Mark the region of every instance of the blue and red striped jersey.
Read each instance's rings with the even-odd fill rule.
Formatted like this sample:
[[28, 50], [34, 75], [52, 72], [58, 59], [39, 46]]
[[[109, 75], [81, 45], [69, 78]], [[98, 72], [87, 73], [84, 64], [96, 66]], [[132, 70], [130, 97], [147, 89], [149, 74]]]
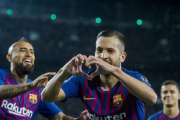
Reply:
[[180, 120], [180, 113], [178, 114], [179, 115], [174, 118], [170, 118], [163, 113], [163, 110], [162, 110], [158, 112], [148, 118], [148, 120]]
[[[0, 100], [0, 119], [3, 120], [32, 120], [35, 116], [38, 112], [39, 113], [46, 117], [50, 119], [51, 118], [55, 115], [62, 111], [52, 102], [53, 103], [49, 103], [41, 101], [41, 93], [43, 89], [44, 88], [37, 88], [29, 91], [16, 97], [9, 99]], [[18, 85], [18, 82], [14, 79], [8, 74], [7, 70], [3, 69], [0, 69], [0, 85]], [[31, 82], [33, 81], [29, 79], [28, 78], [27, 83]]]
[[[100, 86], [100, 78], [101, 77], [97, 76], [91, 81], [90, 81], [83, 77], [79, 76], [72, 76], [67, 80], [63, 83], [62, 88], [65, 93], [66, 97], [66, 99], [74, 97], [78, 97], [81, 98], [85, 105], [88, 112], [88, 119], [93, 120], [144, 120], [145, 116], [144, 103], [129, 92], [124, 85], [119, 82], [116, 83], [113, 88], [108, 91], [103, 91]], [[123, 71], [133, 77], [143, 82], [149, 86], [150, 87], [151, 87], [150, 83], [148, 81], [145, 76], [142, 75], [137, 72], [131, 71], [124, 68], [122, 68]], [[90, 74], [94, 71], [89, 71], [88, 74]]]

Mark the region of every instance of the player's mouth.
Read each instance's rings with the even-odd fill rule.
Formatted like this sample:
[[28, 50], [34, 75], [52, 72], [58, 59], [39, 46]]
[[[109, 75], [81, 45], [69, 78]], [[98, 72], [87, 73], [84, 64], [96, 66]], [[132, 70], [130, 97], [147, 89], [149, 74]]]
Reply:
[[166, 96], [165, 101], [170, 102], [172, 99], [173, 98], [167, 97]]
[[25, 58], [24, 60], [23, 58], [23, 62], [27, 65], [32, 65], [32, 60], [30, 59]]

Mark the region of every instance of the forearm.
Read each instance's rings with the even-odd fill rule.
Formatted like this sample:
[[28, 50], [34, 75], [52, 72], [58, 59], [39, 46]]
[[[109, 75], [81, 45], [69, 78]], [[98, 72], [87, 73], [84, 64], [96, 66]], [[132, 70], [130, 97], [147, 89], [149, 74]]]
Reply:
[[32, 89], [33, 89], [32, 85], [33, 84], [29, 83], [25, 85], [1, 85], [0, 88], [0, 100], [12, 98], [22, 94]]
[[74, 118], [70, 116], [66, 115], [62, 112], [59, 113], [52, 118], [50, 119], [53, 120], [81, 120], [78, 118]]
[[157, 99], [157, 95], [156, 94], [149, 86], [144, 83], [140, 81], [135, 78], [134, 78], [120, 70], [121, 69], [117, 68], [113, 71], [113, 75], [120, 80], [121, 83], [135, 96], [144, 102], [150, 105], [154, 104], [155, 103]]
[[61, 69], [48, 83], [44, 89], [41, 94], [41, 97], [43, 101], [50, 102], [55, 101], [65, 99], [63, 98], [61, 99], [61, 97], [58, 98], [58, 95], [60, 92], [61, 87], [64, 81], [67, 79], [69, 75], [68, 75]]

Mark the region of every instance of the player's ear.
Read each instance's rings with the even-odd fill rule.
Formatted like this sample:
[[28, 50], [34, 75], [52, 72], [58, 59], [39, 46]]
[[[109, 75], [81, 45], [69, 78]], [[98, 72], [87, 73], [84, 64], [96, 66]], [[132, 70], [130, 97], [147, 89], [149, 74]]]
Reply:
[[11, 54], [7, 54], [6, 57], [9, 62], [12, 62], [12, 59]]
[[178, 100], [180, 100], [180, 93], [178, 93]]
[[120, 56], [121, 56], [120, 62], [124, 62], [127, 56], [127, 53], [126, 52], [122, 52]]

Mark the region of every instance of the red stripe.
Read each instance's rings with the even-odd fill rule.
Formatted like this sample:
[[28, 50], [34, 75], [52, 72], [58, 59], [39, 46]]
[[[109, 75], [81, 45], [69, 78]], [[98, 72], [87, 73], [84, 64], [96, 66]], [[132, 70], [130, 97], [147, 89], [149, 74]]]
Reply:
[[166, 116], [164, 114], [163, 116], [163, 120], [166, 120]]
[[[22, 109], [24, 106], [25, 93], [21, 95], [21, 100], [20, 98], [21, 104]], [[22, 116], [20, 116], [20, 119], [25, 118]], [[23, 114], [23, 113], [22, 112], [22, 114]]]
[[161, 114], [159, 114], [159, 119], [161, 120], [162, 118], [161, 119]]
[[[110, 108], [110, 101], [108, 101], [109, 99], [107, 101], [106, 107], [107, 105], [107, 109], [105, 111], [104, 115], [107, 115]], [[108, 92], [107, 98], [110, 98], [111, 94]]]
[[39, 96], [39, 88], [34, 89], [36, 90], [37, 96], [37, 103], [36, 102], [34, 106], [35, 106], [33, 110], [33, 114], [35, 110], [36, 110], [37, 106], [37, 104], [38, 102], [40, 97]]
[[131, 111], [132, 109], [132, 120], [136, 120], [136, 113], [134, 108], [135, 108], [134, 104], [135, 105], [133, 102], [133, 98], [134, 99], [131, 93], [127, 90], [127, 91], [129, 95], [130, 105], [132, 107]]
[[[125, 107], [124, 106], [125, 110], [126, 115], [127, 113], [126, 118], [128, 120], [130, 120], [129, 116], [130, 117], [129, 113], [128, 115], [128, 110], [126, 106], [128, 106], [127, 103], [126, 99], [125, 98], [124, 91], [123, 93], [123, 88], [121, 87], [123, 87], [121, 83], [120, 87], [120, 91], [121, 95], [123, 101], [122, 101]], [[128, 96], [128, 95], [127, 94], [127, 96]]]
[[[30, 110], [30, 105], [29, 94], [29, 90], [28, 92], [25, 100], [27, 101], [26, 105], [26, 109]], [[29, 117], [28, 116], [28, 118], [29, 118]]]
[[[15, 98], [11, 98], [13, 99], [12, 104], [16, 103], [17, 97], [13, 97]], [[7, 118], [11, 120], [12, 119], [12, 115], [8, 115], [10, 116]], [[16, 116], [15, 114], [14, 116]]]
[[9, 85], [10, 81], [10, 77], [9, 79], [8, 74], [6, 74], [5, 83], [5, 85]]
[[[96, 108], [97, 108], [97, 102], [99, 98], [98, 97], [97, 93], [98, 91], [97, 92], [98, 87], [97, 89], [98, 83], [96, 80], [96, 86], [95, 84], [96, 88], [95, 95], [95, 99], [92, 105], [92, 109], [94, 112]], [[98, 107], [101, 107], [98, 109], [97, 113], [100, 112], [101, 114], [101, 111], [98, 111], [102, 109], [99, 109], [102, 108], [102, 103], [98, 104], [99, 106]], [[99, 113], [98, 115], [100, 115]], [[91, 97], [91, 96], [90, 95], [90, 97]]]
[[[88, 80], [86, 80], [83, 88], [83, 92], [82, 96], [83, 94], [82, 98], [84, 100], [83, 98], [85, 96], [85, 97], [89, 97], [90, 96], [86, 96], [84, 95], [86, 95], [86, 91], [88, 87]], [[88, 105], [90, 101], [88, 100], [89, 101], [85, 101], [83, 102], [87, 105], [85, 105], [87, 110], [90, 111], [90, 109], [91, 109]], [[89, 90], [89, 92], [90, 92], [90, 91]]]
[[178, 120], [180, 120], [180, 113], [178, 116]]

